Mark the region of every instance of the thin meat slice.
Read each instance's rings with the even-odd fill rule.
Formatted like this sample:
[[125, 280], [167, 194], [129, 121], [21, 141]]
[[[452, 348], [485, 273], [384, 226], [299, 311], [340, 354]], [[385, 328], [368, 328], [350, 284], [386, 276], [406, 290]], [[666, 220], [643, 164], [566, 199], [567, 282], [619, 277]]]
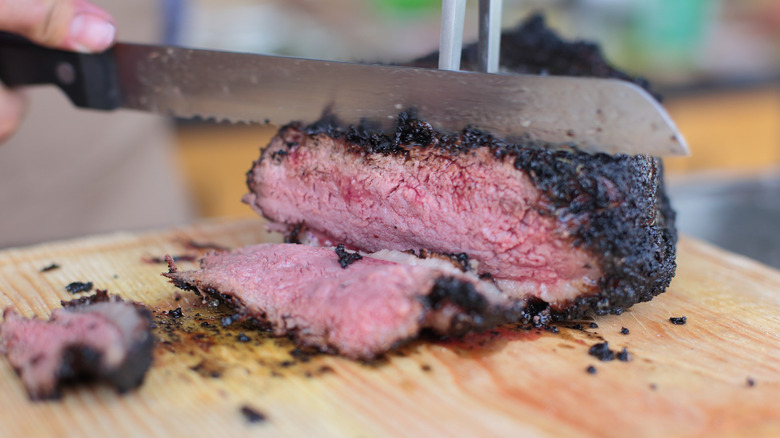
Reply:
[[460, 269], [464, 266], [445, 257], [420, 258], [416, 255], [387, 251], [353, 257], [342, 247], [337, 249], [288, 244], [262, 244], [227, 252], [212, 253], [202, 258], [199, 270], [179, 271], [170, 259], [171, 271], [165, 275], [180, 287], [224, 299], [236, 307], [239, 316], [256, 318], [267, 322], [277, 335], [292, 335], [300, 344], [338, 353], [351, 358], [367, 359], [417, 336], [421, 330], [428, 329], [441, 334], [458, 334], [474, 328], [488, 327], [520, 313], [509, 310], [515, 305], [522, 309], [523, 304], [515, 304], [502, 295], [492, 284]]
[[152, 361], [153, 338], [151, 332], [152, 318], [148, 310], [139, 304], [122, 301], [119, 297], [109, 295], [103, 290], [94, 295], [63, 303], [63, 308], [54, 310], [49, 321], [23, 318], [11, 308], [5, 308], [3, 322], [0, 326], [1, 343], [0, 348], [22, 381], [31, 399], [35, 400], [59, 397], [63, 384], [81, 381], [105, 381], [123, 393], [140, 385]]

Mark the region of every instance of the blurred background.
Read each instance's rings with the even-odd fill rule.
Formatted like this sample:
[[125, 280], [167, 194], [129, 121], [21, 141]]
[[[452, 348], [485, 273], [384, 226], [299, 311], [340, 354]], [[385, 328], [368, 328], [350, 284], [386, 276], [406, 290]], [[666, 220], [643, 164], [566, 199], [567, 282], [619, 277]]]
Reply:
[[[647, 77], [664, 97], [664, 103], [690, 144], [692, 156], [665, 160], [672, 202], [678, 211], [680, 231], [780, 268], [780, 25], [780, 0], [504, 0], [503, 27], [514, 27], [533, 12], [545, 14], [548, 25], [567, 39], [597, 41], [612, 64], [632, 74]], [[277, 54], [333, 60], [402, 62], [437, 50], [441, 0], [154, 0], [160, 31], [153, 40], [194, 47]], [[217, 125], [203, 122], [175, 121], [173, 128], [172, 173], [182, 178], [190, 217], [255, 217], [253, 212], [239, 200], [246, 189], [243, 176], [275, 130], [271, 127]], [[464, 42], [476, 40], [477, 0], [469, 0]], [[93, 232], [99, 228], [67, 230], [56, 237]], [[120, 16], [120, 35], [134, 24], [123, 25]], [[110, 0], [104, 7], [113, 12]]]

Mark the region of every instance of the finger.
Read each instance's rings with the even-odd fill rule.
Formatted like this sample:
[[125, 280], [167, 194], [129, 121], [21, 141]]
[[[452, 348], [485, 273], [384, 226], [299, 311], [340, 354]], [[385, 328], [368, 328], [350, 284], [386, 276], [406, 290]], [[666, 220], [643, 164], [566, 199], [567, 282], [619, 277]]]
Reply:
[[27, 105], [27, 101], [21, 93], [9, 90], [0, 85], [0, 143], [4, 142], [15, 132], [22, 120]]
[[111, 46], [115, 39], [116, 30], [113, 19], [107, 12], [85, 0], [0, 0], [0, 29], [22, 35], [39, 44], [50, 47], [83, 52], [100, 52]]

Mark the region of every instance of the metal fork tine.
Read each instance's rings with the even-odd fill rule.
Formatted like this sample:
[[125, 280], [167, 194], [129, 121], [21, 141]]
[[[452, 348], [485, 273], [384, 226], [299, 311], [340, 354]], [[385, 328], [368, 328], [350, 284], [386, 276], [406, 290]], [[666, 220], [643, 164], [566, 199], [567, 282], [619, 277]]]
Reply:
[[479, 0], [479, 41], [478, 45], [479, 71], [490, 73], [497, 73], [499, 69], [501, 26], [501, 20], [502, 0]]
[[463, 33], [465, 14], [466, 0], [442, 0], [442, 9], [439, 60], [439, 69], [444, 70], [459, 70], [461, 57]]

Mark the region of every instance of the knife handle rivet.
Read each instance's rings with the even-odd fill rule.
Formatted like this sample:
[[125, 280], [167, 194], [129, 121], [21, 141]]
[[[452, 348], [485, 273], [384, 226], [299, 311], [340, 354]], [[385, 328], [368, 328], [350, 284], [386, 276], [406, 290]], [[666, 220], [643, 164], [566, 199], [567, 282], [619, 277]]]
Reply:
[[71, 63], [67, 62], [60, 62], [56, 67], [56, 72], [57, 78], [61, 84], [66, 85], [70, 85], [74, 83], [76, 78], [76, 72], [74, 67]]

